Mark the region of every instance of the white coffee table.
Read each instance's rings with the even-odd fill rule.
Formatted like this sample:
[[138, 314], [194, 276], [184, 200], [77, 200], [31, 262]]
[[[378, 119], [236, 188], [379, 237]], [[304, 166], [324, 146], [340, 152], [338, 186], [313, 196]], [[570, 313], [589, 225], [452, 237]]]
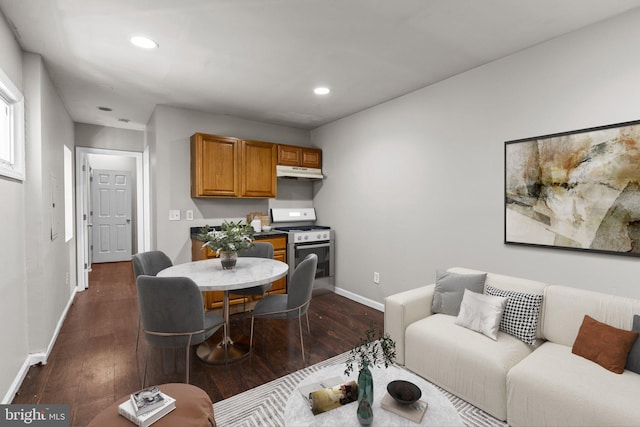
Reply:
[[[434, 386], [422, 378], [403, 368], [394, 366], [387, 368], [375, 368], [371, 370], [374, 381], [374, 402], [372, 406], [374, 414], [372, 426], [449, 426], [464, 427], [464, 423], [452, 403]], [[345, 364], [338, 364], [324, 368], [301, 381], [292, 392], [287, 401], [284, 415], [284, 419], [286, 427], [329, 426], [360, 427], [356, 414], [357, 406], [357, 401], [324, 413], [314, 416], [305, 400], [299, 391], [297, 387], [317, 382], [337, 376], [344, 376]], [[410, 381], [418, 386], [422, 392], [421, 400], [428, 402], [428, 408], [421, 423], [417, 424], [405, 418], [381, 408], [379, 403], [387, 392], [386, 388], [388, 383], [397, 379]], [[357, 381], [357, 371], [344, 379]]]

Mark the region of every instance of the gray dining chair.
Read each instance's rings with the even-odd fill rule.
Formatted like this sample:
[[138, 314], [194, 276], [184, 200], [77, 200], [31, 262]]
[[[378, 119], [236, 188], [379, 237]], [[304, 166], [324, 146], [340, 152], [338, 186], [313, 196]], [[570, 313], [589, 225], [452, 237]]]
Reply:
[[173, 265], [169, 257], [163, 251], [149, 251], [132, 255], [132, 260], [134, 275], [136, 278], [141, 275], [156, 276], [158, 272]]
[[[148, 251], [132, 255], [132, 261], [133, 269], [135, 278], [142, 275], [152, 276], [156, 276], [160, 271], [173, 265], [171, 260], [163, 251]], [[139, 315], [136, 339], [136, 355], [138, 351], [140, 334], [140, 317]]]
[[[183, 277], [160, 277], [141, 275], [136, 280], [136, 284], [141, 317], [143, 334], [150, 346], [158, 348], [186, 348], [186, 383], [189, 383], [190, 367], [190, 352], [191, 346], [202, 343], [216, 332], [224, 324], [222, 316], [205, 310], [201, 291], [195, 282], [189, 278]], [[145, 364], [142, 388], [145, 388], [149, 350], [145, 352]]]
[[[272, 244], [268, 242], [255, 242], [253, 247], [242, 251], [238, 252], [238, 257], [256, 257], [273, 259], [274, 252], [274, 248]], [[246, 311], [246, 297], [255, 296], [263, 296], [271, 288], [272, 283], [248, 288], [238, 289], [229, 292], [232, 294], [245, 297], [243, 304], [243, 311]]]
[[298, 319], [303, 363], [306, 363], [303, 338], [302, 325], [302, 316], [305, 315], [307, 322], [307, 328], [310, 336], [310, 328], [308, 314], [308, 310], [312, 296], [313, 286], [317, 268], [318, 259], [317, 255], [312, 253], [306, 256], [296, 267], [288, 284], [288, 294], [271, 294], [258, 301], [253, 311], [251, 323], [250, 348], [253, 348], [254, 322], [255, 318]]

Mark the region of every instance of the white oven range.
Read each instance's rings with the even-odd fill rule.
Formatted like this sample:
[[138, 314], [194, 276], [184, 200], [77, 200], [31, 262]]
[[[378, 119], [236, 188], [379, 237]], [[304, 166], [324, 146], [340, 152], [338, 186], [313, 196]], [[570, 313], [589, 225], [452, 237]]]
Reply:
[[314, 208], [271, 208], [271, 220], [274, 225], [274, 230], [282, 231], [287, 233], [287, 262], [289, 266], [289, 280], [297, 265], [310, 253], [315, 253], [318, 257], [318, 263], [314, 285], [314, 290], [327, 290], [334, 291], [335, 284], [334, 279], [334, 230], [327, 226], [315, 225], [316, 215]]

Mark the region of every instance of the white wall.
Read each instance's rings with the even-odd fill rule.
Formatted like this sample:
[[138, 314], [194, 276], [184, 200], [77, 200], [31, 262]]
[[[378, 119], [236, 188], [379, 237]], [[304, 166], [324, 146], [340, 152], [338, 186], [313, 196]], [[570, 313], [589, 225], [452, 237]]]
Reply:
[[[75, 290], [75, 238], [65, 243], [64, 214], [64, 147], [74, 150], [73, 124], [38, 55], [22, 52], [5, 20], [0, 17], [0, 65], [25, 96], [26, 170], [24, 182], [19, 182], [0, 177], [0, 195], [2, 199], [2, 221], [0, 225], [0, 269], [2, 273], [0, 284], [0, 331], [4, 343], [0, 348], [0, 394], [3, 403], [10, 403], [30, 363], [45, 362]], [[52, 199], [57, 201], [56, 213], [52, 215]], [[57, 239], [51, 240], [52, 228], [58, 231]], [[56, 181], [58, 186], [52, 187], [52, 181]]]
[[76, 146], [125, 151], [131, 151], [142, 152], [144, 149], [144, 132], [140, 131], [114, 128], [104, 126], [81, 123], [74, 123]]
[[[233, 117], [164, 106], [157, 106], [148, 124], [147, 140], [152, 161], [151, 170], [152, 192], [152, 234], [156, 240], [151, 246], [165, 252], [176, 263], [191, 261], [191, 243], [189, 237], [189, 228], [202, 226], [206, 224], [212, 225], [222, 218], [240, 219], [250, 212], [258, 211], [267, 212], [269, 208], [269, 199], [191, 199], [190, 194], [190, 136], [199, 132], [279, 143], [306, 146], [310, 146], [309, 131], [252, 121]], [[307, 194], [310, 200], [312, 196], [310, 183], [279, 183], [278, 198], [293, 198], [300, 194]], [[168, 221], [168, 213], [170, 209], [180, 209], [183, 221]], [[194, 210], [194, 221], [184, 221], [186, 210]]]
[[[0, 177], [0, 195], [2, 199], [0, 206], [0, 267], [2, 274], [0, 281], [0, 333], [3, 343], [0, 347], [0, 398], [5, 404], [6, 396], [25, 361], [28, 350], [27, 329], [27, 302], [25, 260], [25, 247], [24, 234], [25, 228], [24, 209], [25, 187], [23, 182]], [[22, 53], [4, 17], [0, 15], [0, 67], [24, 95], [22, 73]], [[26, 164], [27, 172], [30, 165]]]
[[[43, 358], [50, 349], [62, 316], [69, 304], [75, 288], [75, 238], [65, 243], [64, 228], [64, 168], [63, 146], [67, 145], [73, 152], [74, 142], [73, 123], [47, 73], [41, 56], [25, 52], [23, 58], [25, 95], [27, 107], [26, 111], [27, 135], [26, 170], [24, 211], [26, 218], [24, 237], [27, 246], [26, 259], [28, 310], [28, 331], [29, 353], [41, 353]], [[52, 229], [59, 231], [57, 237], [52, 240]], [[54, 199], [57, 203], [52, 216], [52, 207]], [[52, 188], [52, 181], [58, 184]]]
[[[336, 286], [379, 302], [389, 294], [434, 282], [435, 269], [462, 266], [535, 279], [552, 283], [640, 298], [639, 258], [539, 248], [503, 245], [504, 209], [504, 141], [640, 119], [640, 56], [635, 54], [640, 36], [640, 9], [627, 14], [537, 46], [312, 131], [312, 142], [323, 149], [326, 178], [314, 199], [320, 222], [336, 228]], [[373, 285], [373, 271], [381, 272], [381, 284]]]

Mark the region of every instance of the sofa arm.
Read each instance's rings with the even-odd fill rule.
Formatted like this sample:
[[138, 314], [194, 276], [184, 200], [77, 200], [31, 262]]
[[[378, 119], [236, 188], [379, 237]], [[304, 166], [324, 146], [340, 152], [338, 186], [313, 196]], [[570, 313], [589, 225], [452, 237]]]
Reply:
[[385, 297], [384, 324], [384, 331], [396, 342], [396, 363], [404, 366], [405, 360], [405, 331], [407, 326], [416, 321], [431, 315], [431, 307], [435, 285], [433, 284], [414, 289]]

